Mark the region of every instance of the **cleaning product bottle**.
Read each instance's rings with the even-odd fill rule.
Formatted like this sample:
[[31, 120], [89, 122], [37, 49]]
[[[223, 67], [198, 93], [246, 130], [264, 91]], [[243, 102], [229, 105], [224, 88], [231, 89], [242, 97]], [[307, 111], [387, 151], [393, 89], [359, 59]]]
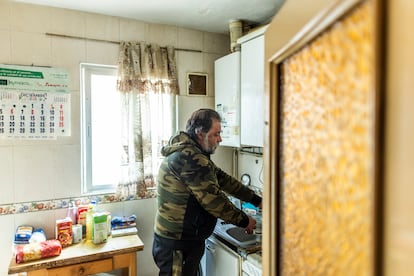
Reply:
[[87, 241], [91, 241], [93, 237], [93, 215], [96, 210], [96, 201], [92, 200], [88, 206], [88, 209], [86, 217], [86, 239]]

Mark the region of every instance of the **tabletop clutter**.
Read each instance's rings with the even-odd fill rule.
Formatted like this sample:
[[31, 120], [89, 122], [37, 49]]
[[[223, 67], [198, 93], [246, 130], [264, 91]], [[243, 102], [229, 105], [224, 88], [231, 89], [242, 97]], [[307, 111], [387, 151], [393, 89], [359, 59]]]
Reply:
[[50, 257], [59, 256], [64, 248], [74, 244], [79, 243], [83, 240], [89, 241], [95, 244], [101, 244], [106, 242], [109, 236], [115, 237], [128, 235], [137, 234], [136, 221], [136, 216], [134, 215], [112, 218], [110, 212], [97, 210], [95, 201], [91, 200], [89, 204], [76, 206], [73, 202], [70, 202], [66, 218], [56, 220], [55, 231], [55, 239], [46, 239], [46, 236], [42, 228], [35, 228], [29, 225], [22, 225], [17, 227], [14, 238], [13, 249], [13, 253], [17, 264]]

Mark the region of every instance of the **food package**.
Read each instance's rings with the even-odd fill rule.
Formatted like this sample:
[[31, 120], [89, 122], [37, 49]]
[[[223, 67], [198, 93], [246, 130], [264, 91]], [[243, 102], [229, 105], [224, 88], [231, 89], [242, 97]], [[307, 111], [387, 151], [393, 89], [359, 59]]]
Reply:
[[56, 237], [55, 238], [61, 243], [62, 247], [65, 247], [71, 245], [73, 237], [72, 236], [72, 220], [69, 218], [64, 218], [66, 219], [62, 219], [56, 220], [56, 228], [55, 233]]
[[39, 228], [34, 230], [29, 241], [29, 243], [31, 243], [42, 242], [46, 240], [46, 236], [43, 229], [41, 228]]
[[57, 240], [47, 240], [42, 242], [23, 245], [16, 246], [16, 252], [15, 259], [17, 264], [26, 262], [56, 256], [60, 256], [62, 248], [61, 243]]
[[17, 244], [25, 244], [29, 243], [29, 241], [32, 235], [34, 229], [32, 226], [26, 225], [20, 225], [22, 226], [18, 226], [15, 233], [14, 243]]
[[86, 217], [88, 209], [88, 206], [79, 206], [77, 210], [77, 224], [83, 225], [82, 226], [82, 237], [85, 237], [86, 235]]
[[111, 223], [111, 228], [114, 229], [121, 229], [125, 228], [134, 227], [136, 226], [136, 215], [133, 214], [128, 217], [125, 216], [121, 217], [116, 217], [112, 218]]
[[93, 243], [98, 244], [103, 243], [107, 241], [108, 233], [108, 228], [107, 213], [103, 212], [98, 212], [100, 213], [94, 213], [93, 216], [93, 233], [92, 237]]

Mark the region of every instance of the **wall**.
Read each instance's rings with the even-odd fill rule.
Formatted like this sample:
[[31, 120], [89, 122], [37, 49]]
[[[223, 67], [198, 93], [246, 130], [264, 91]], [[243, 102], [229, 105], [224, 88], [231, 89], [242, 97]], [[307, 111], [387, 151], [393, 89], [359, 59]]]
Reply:
[[[112, 65], [117, 65], [119, 44], [49, 36], [44, 33], [54, 33], [115, 41], [126, 40], [139, 40], [156, 43], [162, 46], [171, 45], [180, 48], [202, 50], [203, 53], [176, 51], [177, 66], [179, 70], [180, 95], [178, 100], [179, 112], [179, 128], [183, 128], [190, 113], [198, 107], [214, 107], [214, 60], [226, 54], [229, 48], [229, 36], [163, 25], [145, 23], [140, 21], [60, 9], [24, 4], [1, 0], [0, 5], [0, 63], [11, 64], [58, 67], [68, 69], [71, 77], [71, 136], [51, 141], [0, 140], [0, 181], [1, 185], [0, 206], [17, 202], [30, 202], [42, 200], [76, 197], [80, 197], [80, 159], [79, 64], [83, 62]], [[0, 211], [0, 249], [0, 275], [6, 275], [11, 255], [11, 245], [16, 227], [22, 224], [28, 224], [45, 229], [48, 238], [54, 238], [54, 221], [66, 215], [66, 210], [57, 208], [53, 210], [2, 215]], [[137, 214], [139, 235], [144, 240], [145, 250], [138, 254], [138, 275], [155, 275], [155, 267], [152, 260], [151, 250], [153, 219], [155, 212], [155, 198], [107, 204], [97, 207], [111, 211], [114, 216]], [[186, 72], [205, 72], [209, 74], [209, 89], [207, 97], [186, 96]], [[215, 162], [228, 164], [222, 168], [231, 173], [232, 167], [231, 162], [220, 161], [231, 159], [232, 150], [221, 148], [215, 156]]]
[[401, 276], [413, 274], [414, 268], [414, 213], [414, 202], [412, 198], [414, 191], [414, 146], [413, 142], [414, 136], [414, 95], [413, 91], [414, 81], [412, 74], [414, 67], [414, 54], [412, 50], [414, 46], [414, 37], [411, 27], [414, 22], [414, 2], [407, 0], [388, 1], [387, 13], [388, 21], [386, 28], [388, 32], [387, 47], [387, 63], [386, 112], [385, 126], [386, 130], [385, 141], [385, 180], [384, 203], [384, 234], [385, 238], [384, 249], [384, 275], [397, 275]]

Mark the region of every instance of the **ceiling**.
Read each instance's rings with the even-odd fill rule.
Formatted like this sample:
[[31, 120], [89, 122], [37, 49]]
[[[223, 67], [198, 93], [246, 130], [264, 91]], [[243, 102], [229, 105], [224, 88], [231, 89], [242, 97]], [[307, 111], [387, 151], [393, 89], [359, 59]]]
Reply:
[[228, 33], [229, 27], [230, 20], [240, 20], [244, 22], [244, 26], [254, 27], [269, 23], [272, 18], [285, 0], [182, 0], [13, 0], [18, 2], [70, 9], [107, 15], [129, 18], [154, 23], [165, 24], [217, 33]]

